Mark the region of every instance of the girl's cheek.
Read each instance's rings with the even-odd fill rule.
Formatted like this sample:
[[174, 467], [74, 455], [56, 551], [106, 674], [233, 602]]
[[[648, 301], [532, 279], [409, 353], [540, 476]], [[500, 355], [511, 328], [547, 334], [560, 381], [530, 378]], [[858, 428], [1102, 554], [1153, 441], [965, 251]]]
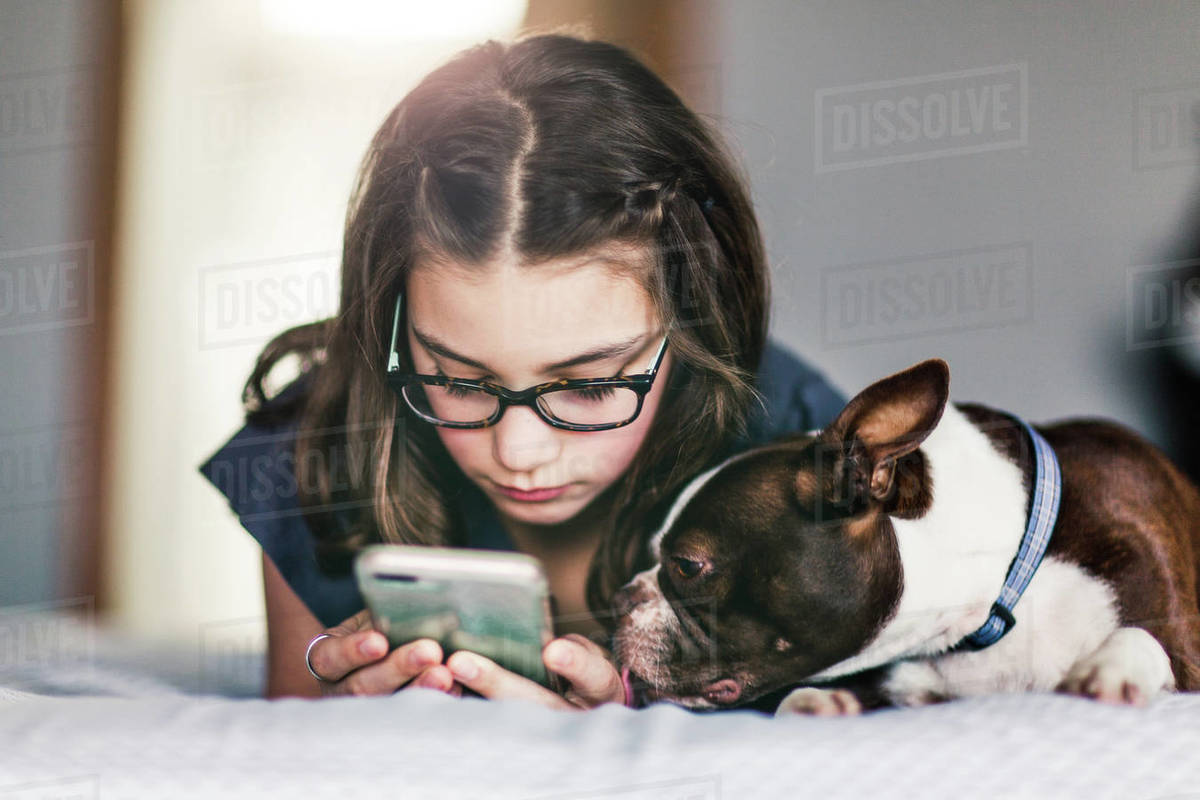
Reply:
[[607, 482], [616, 479], [631, 465], [646, 437], [652, 417], [644, 413], [630, 426], [592, 434], [583, 433], [573, 443], [579, 447], [571, 451], [571, 458], [577, 460], [572, 471], [576, 474]]
[[486, 429], [474, 430], [468, 430], [439, 427], [437, 433], [447, 451], [460, 466], [465, 468], [480, 463], [481, 459], [486, 458], [490, 448], [490, 442], [489, 435]]
[[613, 436], [606, 440], [596, 437], [584, 446], [572, 451], [568, 457], [568, 471], [576, 479], [587, 479], [607, 482], [619, 476], [632, 461], [637, 449], [639, 441], [624, 437]]

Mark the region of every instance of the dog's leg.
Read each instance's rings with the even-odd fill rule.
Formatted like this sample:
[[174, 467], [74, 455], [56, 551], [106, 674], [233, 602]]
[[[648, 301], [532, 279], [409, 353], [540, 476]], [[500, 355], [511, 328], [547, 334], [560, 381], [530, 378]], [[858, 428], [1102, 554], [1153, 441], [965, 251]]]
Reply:
[[923, 706], [948, 701], [953, 695], [944, 676], [930, 660], [911, 660], [896, 663], [881, 687], [882, 692], [896, 705], [907, 707]]
[[1150, 634], [1141, 628], [1125, 627], [1116, 630], [1093, 652], [1082, 658], [1074, 664], [1058, 687], [1058, 691], [1080, 695], [1115, 704], [1144, 705], [1161, 691], [1175, 690], [1175, 680], [1167, 654], [1161, 644]]

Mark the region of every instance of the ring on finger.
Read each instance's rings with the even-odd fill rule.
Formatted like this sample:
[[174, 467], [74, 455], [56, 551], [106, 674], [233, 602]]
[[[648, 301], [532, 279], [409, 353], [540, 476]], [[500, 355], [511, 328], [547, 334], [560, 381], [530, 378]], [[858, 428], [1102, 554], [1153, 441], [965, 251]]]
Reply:
[[313, 638], [308, 644], [305, 655], [305, 663], [309, 673], [319, 682], [326, 683], [333, 682], [321, 676], [315, 671], [311, 662], [311, 653], [314, 646], [317, 642], [325, 638], [332, 638], [332, 635], [328, 633], [320, 633]]

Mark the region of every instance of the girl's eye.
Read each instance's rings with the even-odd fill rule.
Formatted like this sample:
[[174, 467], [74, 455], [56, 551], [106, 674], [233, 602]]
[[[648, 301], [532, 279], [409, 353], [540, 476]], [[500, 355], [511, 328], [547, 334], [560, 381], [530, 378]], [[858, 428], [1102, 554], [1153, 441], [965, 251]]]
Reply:
[[[449, 396], [458, 398], [470, 396], [476, 396], [481, 393], [477, 389], [470, 387], [466, 387], [453, 383], [448, 383], [441, 386], [442, 391]], [[448, 378], [441, 368], [435, 366], [435, 374], [440, 377], [444, 378]]]
[[610, 386], [591, 386], [589, 387], [584, 387], [574, 390], [574, 395], [579, 399], [593, 402], [597, 402], [609, 399], [613, 396], [615, 390]]
[[674, 570], [678, 576], [686, 580], [696, 577], [704, 569], [704, 562], [680, 557], [674, 557], [671, 559]]

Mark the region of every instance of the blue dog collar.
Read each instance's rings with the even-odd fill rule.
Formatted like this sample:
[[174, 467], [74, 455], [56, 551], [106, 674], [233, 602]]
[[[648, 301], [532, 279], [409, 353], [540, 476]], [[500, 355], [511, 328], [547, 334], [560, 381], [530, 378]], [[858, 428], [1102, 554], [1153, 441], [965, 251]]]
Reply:
[[993, 603], [990, 617], [980, 628], [968, 635], [951, 650], [979, 650], [997, 642], [1016, 625], [1012, 610], [1024, 592], [1041, 562], [1048, 545], [1057, 518], [1062, 492], [1062, 480], [1060, 466], [1053, 449], [1046, 440], [1021, 418], [1009, 415], [1024, 428], [1034, 448], [1035, 468], [1032, 491], [1033, 497], [1027, 525], [1017, 554], [1010, 566], [998, 599]]

